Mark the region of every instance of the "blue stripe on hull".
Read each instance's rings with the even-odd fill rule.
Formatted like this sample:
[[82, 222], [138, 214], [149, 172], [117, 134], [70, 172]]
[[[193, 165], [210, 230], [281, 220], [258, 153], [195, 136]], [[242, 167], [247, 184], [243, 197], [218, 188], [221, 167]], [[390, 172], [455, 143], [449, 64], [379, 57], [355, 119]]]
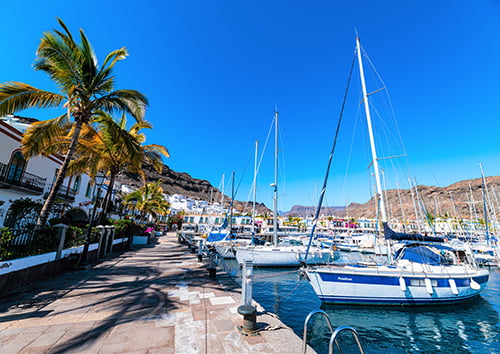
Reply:
[[[332, 282], [356, 284], [367, 284], [386, 285], [399, 286], [399, 280], [400, 276], [388, 275], [387, 276], [376, 274], [378, 275], [362, 275], [344, 274], [326, 273], [318, 272], [319, 275], [322, 281], [327, 282]], [[468, 287], [470, 284], [470, 277], [459, 277], [454, 279], [457, 287]], [[437, 281], [437, 287], [449, 287], [449, 278], [434, 278], [429, 276], [430, 279]], [[487, 282], [489, 277], [488, 275], [472, 277], [477, 283], [482, 284]], [[424, 280], [424, 277], [410, 277], [407, 275], [403, 275], [406, 285], [410, 287], [410, 279]]]
[[470, 300], [479, 295], [480, 294], [476, 293], [468, 296], [447, 298], [416, 299], [412, 298], [385, 298], [387, 299], [365, 297], [361, 298], [356, 298], [336, 296], [319, 296], [319, 298], [323, 303], [330, 304], [360, 305], [376, 305], [399, 306], [403, 305], [405, 306], [428, 305], [437, 305], [452, 304]]

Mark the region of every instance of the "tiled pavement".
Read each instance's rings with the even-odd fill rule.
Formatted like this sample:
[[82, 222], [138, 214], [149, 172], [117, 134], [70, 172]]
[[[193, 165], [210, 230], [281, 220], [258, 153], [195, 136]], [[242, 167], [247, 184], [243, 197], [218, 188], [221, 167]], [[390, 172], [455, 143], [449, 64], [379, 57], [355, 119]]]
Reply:
[[219, 270], [216, 280], [209, 280], [205, 264], [199, 262], [186, 246], [177, 243], [174, 233], [158, 238], [156, 244], [123, 253], [117, 257], [103, 261], [89, 270], [63, 274], [49, 281], [37, 282], [19, 292], [0, 299], [0, 350], [1, 354], [14, 353], [237, 353], [300, 353], [302, 343], [299, 337], [276, 318], [268, 314], [260, 314], [257, 319], [259, 328], [275, 329], [262, 331], [256, 336], [242, 336], [236, 328], [242, 324], [242, 317], [235, 312], [241, 300], [239, 286], [227, 275]]

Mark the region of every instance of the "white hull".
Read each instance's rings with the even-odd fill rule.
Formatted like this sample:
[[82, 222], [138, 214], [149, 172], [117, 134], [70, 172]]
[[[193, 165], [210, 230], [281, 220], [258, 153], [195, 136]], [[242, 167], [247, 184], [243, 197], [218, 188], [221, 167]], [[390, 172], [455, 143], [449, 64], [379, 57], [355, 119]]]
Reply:
[[489, 274], [486, 270], [457, 265], [451, 266], [426, 266], [421, 268], [407, 269], [396, 267], [378, 266], [374, 267], [342, 266], [317, 267], [306, 271], [312, 286], [321, 301], [327, 303], [349, 304], [406, 305], [424, 305], [454, 303], [473, 298], [486, 286]]
[[[236, 248], [236, 256], [238, 263], [243, 264], [245, 260], [251, 260], [254, 266], [300, 266], [306, 251], [306, 247], [302, 246], [279, 246], [275, 247], [271, 246], [250, 246], [248, 247], [240, 247]], [[309, 252], [306, 264], [319, 264], [329, 262], [333, 257], [333, 251], [322, 249], [312, 247]]]
[[246, 246], [252, 241], [248, 239], [236, 239], [234, 240], [225, 240], [216, 242], [212, 242], [211, 244], [222, 258], [231, 259], [236, 259], [236, 247]]

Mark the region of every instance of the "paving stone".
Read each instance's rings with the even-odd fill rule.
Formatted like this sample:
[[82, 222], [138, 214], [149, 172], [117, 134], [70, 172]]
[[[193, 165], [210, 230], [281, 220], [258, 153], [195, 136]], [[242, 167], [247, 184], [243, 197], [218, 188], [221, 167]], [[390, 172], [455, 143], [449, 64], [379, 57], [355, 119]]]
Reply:
[[27, 289], [19, 294], [19, 298], [0, 301], [0, 354], [37, 353], [83, 353], [87, 354], [132, 353], [164, 354], [219, 353], [289, 353], [301, 348], [301, 340], [288, 328], [279, 321], [268, 316], [258, 316], [258, 322], [284, 328], [273, 332], [266, 331], [255, 337], [243, 337], [235, 328], [242, 324], [242, 318], [236, 311], [241, 301], [239, 289], [232, 278], [219, 270], [216, 281], [209, 280], [205, 264], [197, 262], [196, 255], [187, 251], [187, 246], [177, 244], [174, 233], [160, 238], [158, 244], [132, 250], [116, 258], [106, 259], [89, 270], [65, 274], [49, 281], [39, 283], [31, 289]]

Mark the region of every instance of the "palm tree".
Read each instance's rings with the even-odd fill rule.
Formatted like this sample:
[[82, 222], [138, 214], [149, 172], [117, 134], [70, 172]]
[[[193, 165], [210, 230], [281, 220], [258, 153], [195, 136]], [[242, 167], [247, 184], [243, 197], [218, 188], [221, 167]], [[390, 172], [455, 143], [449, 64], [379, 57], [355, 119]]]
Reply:
[[145, 221], [149, 213], [154, 219], [161, 215], [166, 215], [169, 207], [168, 203], [165, 199], [163, 189], [161, 188], [162, 180], [157, 180], [159, 181], [149, 183], [135, 191], [132, 192], [125, 196], [125, 204], [128, 208], [139, 212], [141, 219]]
[[71, 174], [87, 173], [94, 177], [98, 170], [107, 172], [109, 182], [106, 194], [103, 201], [103, 209], [101, 215], [101, 221], [106, 215], [115, 181], [118, 174], [125, 171], [139, 174], [144, 179], [143, 163], [150, 163], [160, 174], [163, 167], [162, 155], [169, 158], [169, 152], [165, 147], [157, 144], [141, 145], [145, 140], [145, 135], [139, 131], [145, 128], [152, 128], [151, 124], [146, 121], [136, 123], [127, 131], [127, 121], [124, 114], [118, 123], [108, 114], [101, 111], [94, 120], [97, 125], [97, 130], [90, 125], [86, 132], [82, 134], [76, 153], [77, 157], [70, 165], [69, 169]]
[[[34, 66], [36, 70], [40, 70], [48, 74], [60, 89], [60, 94], [38, 89], [30, 85], [19, 82], [7, 82], [0, 85], [0, 116], [30, 108], [62, 107], [66, 109], [66, 113], [52, 120], [38, 123], [46, 127], [38, 140], [32, 144], [35, 148], [27, 152], [26, 158], [38, 155], [43, 150], [43, 146], [52, 140], [53, 133], [70, 122], [72, 117], [75, 123], [71, 130], [71, 139], [62, 165], [58, 172], [55, 182], [37, 220], [36, 230], [41, 228], [45, 223], [53, 206], [56, 195], [66, 176], [67, 170], [76, 148], [82, 127], [91, 123], [97, 111], [101, 110], [112, 113], [116, 111], [128, 113], [138, 121], [142, 121], [148, 101], [142, 93], [134, 90], [114, 90], [115, 79], [112, 70], [116, 63], [124, 59], [128, 54], [126, 48], [120, 48], [109, 53], [100, 67], [98, 63], [94, 51], [83, 30], [80, 28], [80, 43], [76, 42], [65, 24], [58, 18], [59, 23], [63, 30], [56, 30], [44, 33], [37, 50], [37, 59]], [[31, 134], [28, 132], [26, 140]]]

